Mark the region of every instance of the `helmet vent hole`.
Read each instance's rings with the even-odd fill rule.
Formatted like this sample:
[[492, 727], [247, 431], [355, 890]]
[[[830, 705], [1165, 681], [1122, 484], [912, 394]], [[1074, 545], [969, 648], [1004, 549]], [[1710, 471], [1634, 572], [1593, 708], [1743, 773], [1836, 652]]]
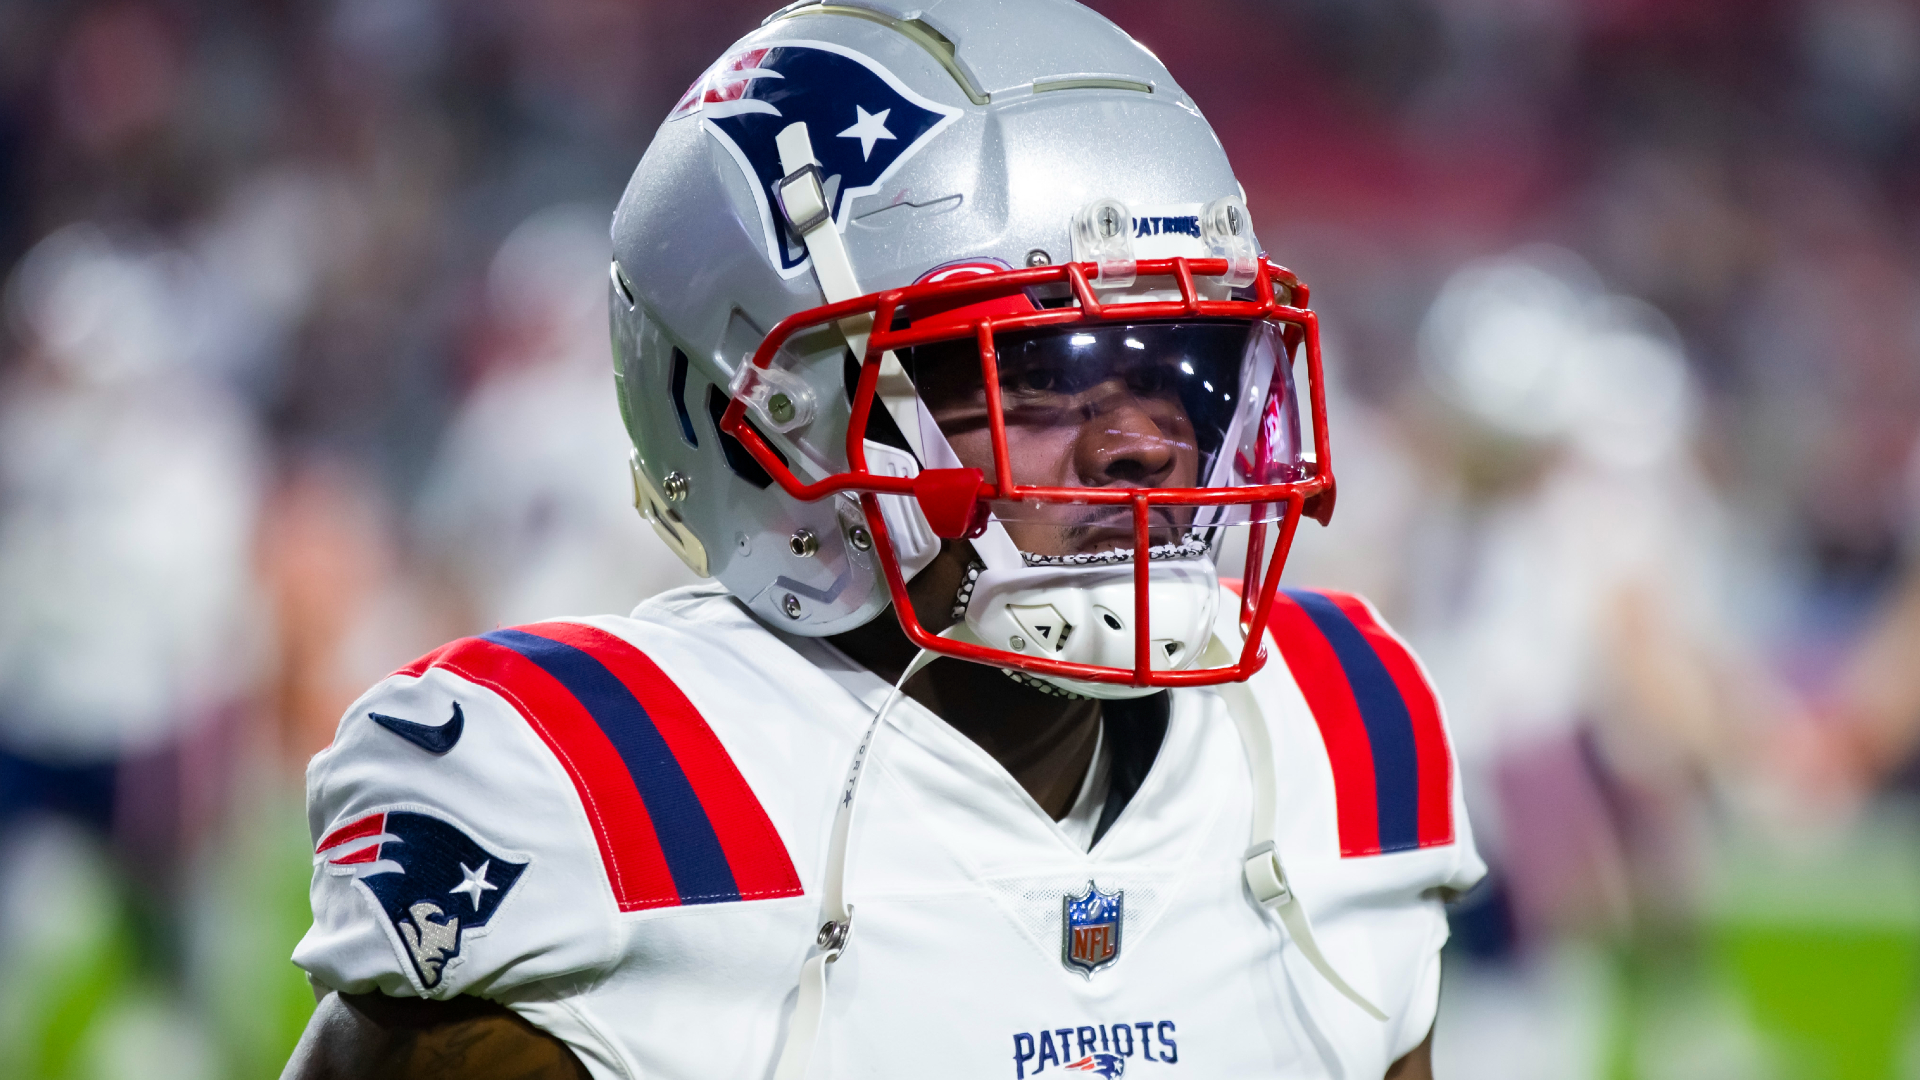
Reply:
[[1102, 617], [1104, 622], [1113, 630], [1118, 631], [1124, 628], [1120, 619], [1115, 615], [1111, 613], [1103, 613]]

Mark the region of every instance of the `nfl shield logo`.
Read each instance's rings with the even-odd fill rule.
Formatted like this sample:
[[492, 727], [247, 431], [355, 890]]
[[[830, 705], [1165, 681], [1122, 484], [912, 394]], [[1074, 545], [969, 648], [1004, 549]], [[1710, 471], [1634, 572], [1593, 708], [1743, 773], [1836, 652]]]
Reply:
[[1110, 964], [1117, 958], [1120, 947], [1124, 891], [1102, 892], [1090, 879], [1082, 894], [1063, 896], [1063, 926], [1062, 959], [1064, 965], [1088, 978], [1096, 971]]

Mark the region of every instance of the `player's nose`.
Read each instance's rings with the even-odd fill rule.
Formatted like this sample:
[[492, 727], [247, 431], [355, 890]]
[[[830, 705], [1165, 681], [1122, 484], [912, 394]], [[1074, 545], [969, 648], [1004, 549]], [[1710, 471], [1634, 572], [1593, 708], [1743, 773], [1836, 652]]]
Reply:
[[1075, 444], [1076, 469], [1084, 483], [1094, 486], [1162, 487], [1174, 470], [1181, 448], [1141, 400], [1121, 386], [1101, 397], [1098, 408], [1088, 409]]

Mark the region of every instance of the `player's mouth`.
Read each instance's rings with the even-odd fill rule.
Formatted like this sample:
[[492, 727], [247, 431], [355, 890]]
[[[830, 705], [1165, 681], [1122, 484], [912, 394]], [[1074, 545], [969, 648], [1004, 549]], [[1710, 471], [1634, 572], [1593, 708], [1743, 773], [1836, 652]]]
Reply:
[[[1080, 508], [1075, 515], [1078, 519], [1048, 528], [1032, 522], [1024, 529], [1016, 530], [1016, 540], [1022, 548], [1035, 554], [1052, 556], [1090, 554], [1116, 550], [1132, 550], [1135, 545], [1134, 523], [1130, 507], [1103, 507]], [[1190, 520], [1191, 509], [1156, 506], [1150, 510], [1149, 545], [1155, 547], [1185, 540], [1189, 530], [1185, 522], [1176, 520], [1176, 512]]]

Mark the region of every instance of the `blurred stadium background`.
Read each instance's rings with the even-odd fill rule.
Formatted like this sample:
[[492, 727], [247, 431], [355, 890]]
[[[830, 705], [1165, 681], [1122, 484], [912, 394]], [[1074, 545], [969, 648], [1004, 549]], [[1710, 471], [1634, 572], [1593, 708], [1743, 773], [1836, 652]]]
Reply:
[[[1920, 1077], [1920, 820], [1908, 809], [1920, 762], [1920, 5], [1879, 0], [1096, 0], [1165, 60], [1221, 133], [1269, 250], [1311, 282], [1330, 337], [1341, 509], [1331, 530], [1304, 530], [1293, 578], [1368, 592], [1416, 642], [1448, 698], [1491, 882], [1456, 904], [1436, 1054], [1444, 1078]], [[359, 689], [447, 637], [557, 613], [616, 611], [687, 576], [630, 509], [602, 313], [608, 213], [655, 126], [704, 65], [763, 16], [770, 0], [63, 0], [0, 0], [0, 1075], [25, 1079], [274, 1077], [312, 1005], [288, 953], [307, 923], [302, 767]]]

